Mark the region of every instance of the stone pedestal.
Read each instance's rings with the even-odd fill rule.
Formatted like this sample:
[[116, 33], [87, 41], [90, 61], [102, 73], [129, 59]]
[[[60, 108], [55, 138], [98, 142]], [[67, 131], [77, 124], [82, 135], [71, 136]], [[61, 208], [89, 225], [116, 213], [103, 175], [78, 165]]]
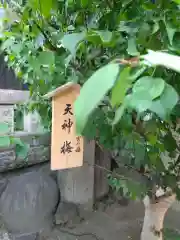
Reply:
[[7, 123], [9, 128], [7, 133], [13, 133], [14, 131], [14, 105], [18, 103], [25, 103], [29, 98], [29, 91], [14, 90], [0, 89], [0, 123]]
[[14, 106], [12, 105], [0, 105], [0, 123], [6, 123], [8, 126], [8, 133], [10, 132], [14, 132]]
[[43, 132], [44, 130], [44, 129], [41, 123], [41, 118], [38, 112], [37, 111], [33, 111], [35, 112], [24, 113], [24, 120], [23, 118], [24, 124], [24, 131], [27, 132], [31, 133], [32, 132]]
[[61, 200], [65, 202], [71, 202], [76, 204], [81, 205], [88, 210], [92, 209], [94, 202], [94, 174], [95, 152], [95, 143], [96, 142], [92, 141], [89, 142], [85, 140], [84, 149], [84, 162], [82, 167], [80, 167], [64, 170], [58, 171], [58, 180], [59, 188], [61, 192]]

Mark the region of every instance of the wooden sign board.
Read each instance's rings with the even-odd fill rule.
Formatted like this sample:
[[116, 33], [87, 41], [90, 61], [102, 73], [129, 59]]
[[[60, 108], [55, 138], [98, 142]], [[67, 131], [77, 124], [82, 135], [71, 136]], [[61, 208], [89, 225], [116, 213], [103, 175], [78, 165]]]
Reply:
[[73, 108], [74, 102], [79, 94], [80, 90], [80, 85], [71, 83], [63, 86], [57, 89], [51, 93], [46, 95], [46, 97], [52, 97], [52, 123], [51, 146], [51, 170], [57, 170], [66, 169], [83, 166], [83, 138], [76, 135], [75, 122], [74, 112]]

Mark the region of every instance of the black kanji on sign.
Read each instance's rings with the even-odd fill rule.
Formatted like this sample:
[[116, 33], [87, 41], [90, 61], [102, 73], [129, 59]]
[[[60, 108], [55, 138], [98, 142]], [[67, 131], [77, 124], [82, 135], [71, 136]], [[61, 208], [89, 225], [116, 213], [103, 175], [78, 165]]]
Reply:
[[80, 136], [76, 137], [77, 143], [78, 146], [80, 143], [80, 137], [78, 137]]
[[81, 150], [80, 146], [78, 146], [77, 148], [76, 146], [75, 152], [80, 152]]
[[76, 137], [77, 143], [76, 144], [77, 148], [76, 146], [75, 152], [80, 152], [81, 151], [80, 144], [80, 137]]
[[61, 148], [61, 153], [66, 154], [67, 153], [71, 153], [73, 149], [73, 147], [71, 145], [71, 141], [67, 142], [69, 141], [65, 141], [62, 147]]
[[66, 108], [64, 110], [64, 114], [62, 115], [65, 115], [69, 113], [71, 115], [73, 115], [72, 110], [71, 112], [72, 108], [71, 104], [66, 104]]
[[72, 119], [67, 119], [69, 120], [64, 120], [64, 122], [61, 126], [62, 130], [66, 130], [67, 128], [69, 134], [71, 129], [71, 128], [73, 124], [74, 123], [70, 120]]

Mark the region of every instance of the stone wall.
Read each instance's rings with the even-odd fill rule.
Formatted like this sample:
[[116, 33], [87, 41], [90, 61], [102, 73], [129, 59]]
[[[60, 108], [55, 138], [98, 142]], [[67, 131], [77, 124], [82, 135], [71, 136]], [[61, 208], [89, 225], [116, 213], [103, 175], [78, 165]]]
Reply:
[[[19, 138], [29, 146], [28, 154], [26, 159], [21, 158], [16, 156], [15, 146], [11, 146], [6, 148], [0, 148], [0, 216], [1, 220], [0, 224], [4, 224], [9, 233], [11, 233], [13, 240], [26, 238], [26, 235], [32, 237], [36, 233], [44, 229], [52, 226], [54, 216], [60, 197], [59, 190], [56, 179], [56, 173], [51, 171], [49, 162], [50, 158], [50, 133], [39, 133], [33, 134], [22, 132], [17, 132], [12, 136]], [[19, 238], [22, 234], [23, 238]]]
[[21, 132], [17, 132], [14, 136], [19, 138], [25, 143], [29, 145], [28, 155], [26, 159], [23, 159], [16, 156], [16, 154], [14, 146], [13, 146], [6, 148], [0, 148], [0, 172], [4, 172], [6, 171], [29, 166], [39, 163], [49, 161], [50, 157], [50, 134], [48, 133], [42, 133], [36, 134]]
[[[16, 156], [15, 146], [11, 146], [7, 148], [0, 148], [0, 215], [6, 228], [14, 236], [13, 240], [21, 240], [26, 236], [36, 236], [36, 233], [52, 227], [53, 221], [57, 224], [66, 223], [70, 220], [72, 223], [73, 217], [82, 216], [87, 212], [92, 211], [95, 200], [103, 197], [107, 194], [109, 190], [105, 172], [101, 168], [110, 168], [110, 158], [107, 153], [96, 147], [94, 141], [89, 141], [85, 140], [84, 157], [84, 162], [82, 167], [58, 171], [50, 171], [50, 133], [32, 133], [18, 132], [12, 135], [19, 138], [25, 143], [29, 145], [29, 150], [26, 160]], [[33, 240], [36, 238], [30, 238]]]

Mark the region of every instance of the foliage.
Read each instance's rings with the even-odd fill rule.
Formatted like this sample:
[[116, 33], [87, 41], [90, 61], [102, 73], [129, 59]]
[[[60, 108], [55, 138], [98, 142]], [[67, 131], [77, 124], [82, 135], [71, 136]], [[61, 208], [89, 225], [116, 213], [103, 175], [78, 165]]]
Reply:
[[[6, 6], [6, 17], [4, 24], [1, 49], [6, 53], [5, 59], [14, 70], [19, 78], [29, 85], [31, 93], [31, 108], [38, 108], [44, 120], [49, 121], [51, 115], [49, 103], [42, 98], [44, 94], [62, 84], [71, 81], [80, 83], [83, 87], [80, 95], [75, 104], [75, 111], [77, 122], [77, 133], [96, 139], [99, 143], [112, 150], [117, 160], [119, 159], [143, 176], [145, 188], [144, 194], [153, 195], [156, 184], [165, 187], [169, 186], [179, 195], [179, 188], [178, 184], [180, 164], [179, 158], [173, 158], [179, 151], [177, 139], [174, 135], [174, 131], [178, 132], [179, 106], [178, 102], [180, 90], [177, 58], [175, 62], [173, 56], [163, 55], [164, 63], [160, 55], [159, 50], [168, 53], [178, 56], [180, 52], [179, 39], [180, 34], [179, 13], [179, 1], [170, 1], [158, 0], [154, 1], [134, 0], [108, 0], [104, 1], [70, 0], [52, 0], [45, 3], [40, 0], [30, 0], [17, 3], [12, 0], [10, 6]], [[165, 154], [169, 156], [167, 164]], [[134, 186], [127, 188], [133, 191]], [[148, 52], [149, 48], [153, 52]]]
[[164, 233], [165, 240], [178, 240], [180, 237], [179, 233], [173, 230], [170, 229], [166, 229], [165, 228]]
[[7, 133], [9, 129], [8, 126], [8, 124], [4, 123], [0, 123], [0, 146], [1, 148], [6, 147], [14, 146], [15, 147], [16, 157], [23, 158], [25, 159], [27, 156], [29, 146], [25, 143], [23, 143], [20, 139], [13, 136], [8, 135]]

